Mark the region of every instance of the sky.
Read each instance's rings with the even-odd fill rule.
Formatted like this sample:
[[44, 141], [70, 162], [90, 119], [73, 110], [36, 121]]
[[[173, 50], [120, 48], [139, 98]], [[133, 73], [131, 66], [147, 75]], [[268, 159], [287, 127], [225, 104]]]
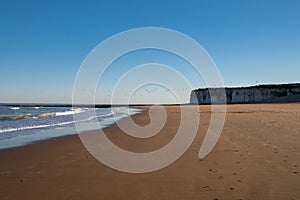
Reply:
[[[256, 0], [230, 0], [224, 1], [220, 0], [170, 1], [146, 1], [142, 0], [136, 1], [43, 1], [0, 0], [0, 103], [71, 103], [73, 86], [77, 73], [83, 61], [96, 46], [111, 36], [130, 29], [146, 27], [159, 27], [171, 29], [182, 33], [192, 38], [204, 47], [215, 63], [222, 77], [225, 86], [243, 86], [260, 84], [300, 82], [300, 1], [294, 0]], [[165, 52], [153, 50], [146, 50], [124, 56], [113, 63], [111, 67], [100, 82], [95, 94], [96, 103], [109, 103], [113, 87], [126, 71], [144, 63], [160, 63], [169, 65], [181, 73], [189, 80], [192, 89], [206, 86], [201, 77], [194, 76], [192, 66], [175, 56]], [[119, 103], [125, 100], [120, 96], [134, 95], [130, 97], [132, 103], [160, 103], [173, 102], [176, 95], [182, 96], [184, 102], [188, 102], [190, 92], [189, 88], [175, 84], [175, 96], [169, 93], [168, 88], [159, 85], [141, 86], [131, 93], [127, 91], [116, 94]], [[149, 75], [145, 74], [135, 78], [142, 79]], [[126, 88], [126, 82], [122, 86]]]

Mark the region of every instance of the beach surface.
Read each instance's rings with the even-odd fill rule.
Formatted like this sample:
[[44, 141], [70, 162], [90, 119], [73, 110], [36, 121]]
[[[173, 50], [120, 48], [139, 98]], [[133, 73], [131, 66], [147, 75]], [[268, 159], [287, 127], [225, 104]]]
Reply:
[[[228, 105], [225, 124], [220, 138], [210, 154], [203, 159], [198, 159], [198, 153], [209, 125], [211, 114], [209, 105], [203, 106], [184, 106], [192, 112], [200, 112], [201, 117], [197, 135], [192, 144], [184, 154], [176, 161], [167, 167], [150, 173], [134, 174], [119, 172], [104, 165], [92, 156], [83, 145], [78, 135], [65, 136], [25, 146], [0, 151], [0, 193], [1, 199], [100, 199], [128, 199], [132, 200], [151, 199], [198, 199], [273, 199], [300, 199], [300, 103], [290, 104], [260, 104]], [[104, 129], [105, 134], [116, 145], [126, 150], [140, 153], [157, 150], [170, 142], [176, 133], [180, 123], [180, 106], [165, 106], [168, 117], [162, 130], [154, 136], [148, 139], [137, 139], [125, 134], [115, 125]], [[146, 110], [142, 113], [131, 117], [137, 124], [145, 126], [151, 122], [148, 113], [148, 107], [139, 107]], [[96, 131], [90, 131], [82, 134], [100, 134]], [[127, 123], [128, 118], [123, 118], [120, 123]], [[162, 112], [158, 109], [153, 108], [152, 112]]]

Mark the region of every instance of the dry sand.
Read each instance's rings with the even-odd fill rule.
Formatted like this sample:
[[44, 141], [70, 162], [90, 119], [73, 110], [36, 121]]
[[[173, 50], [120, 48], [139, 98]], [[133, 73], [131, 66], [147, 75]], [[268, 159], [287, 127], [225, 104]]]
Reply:
[[[202, 160], [199, 160], [197, 155], [210, 121], [210, 106], [201, 106], [201, 119], [198, 133], [192, 145], [183, 156], [174, 163], [161, 170], [144, 174], [131, 174], [119, 172], [105, 166], [93, 158], [84, 147], [77, 135], [58, 138], [22, 147], [0, 151], [0, 199], [122, 199], [198, 199], [295, 199], [300, 199], [300, 104], [260, 104], [258, 105], [229, 105], [225, 125], [220, 139], [210, 154]], [[167, 107], [168, 119], [164, 128], [160, 133], [149, 139], [134, 139], [123, 133], [116, 125], [105, 129], [105, 133], [114, 143], [123, 148], [131, 151], [140, 152], [152, 151], [165, 145], [171, 140], [176, 132], [180, 119], [179, 107]], [[149, 117], [146, 111], [133, 117], [134, 121], [141, 125], [149, 124]], [[194, 106], [189, 106], [193, 111]], [[96, 134], [92, 130], [91, 134]]]

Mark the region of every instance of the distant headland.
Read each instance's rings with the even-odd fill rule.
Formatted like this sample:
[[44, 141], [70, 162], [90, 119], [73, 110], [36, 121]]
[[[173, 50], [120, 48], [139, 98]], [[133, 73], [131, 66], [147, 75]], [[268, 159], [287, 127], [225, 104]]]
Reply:
[[[291, 84], [276, 84], [260, 85], [245, 87], [235, 87], [213, 88], [200, 88], [192, 91], [190, 97], [190, 104], [211, 104], [211, 102], [218, 104], [222, 104], [225, 103], [229, 104], [242, 103], [283, 103], [300, 102], [300, 83], [293, 83]], [[212, 96], [213, 98], [209, 97]]]

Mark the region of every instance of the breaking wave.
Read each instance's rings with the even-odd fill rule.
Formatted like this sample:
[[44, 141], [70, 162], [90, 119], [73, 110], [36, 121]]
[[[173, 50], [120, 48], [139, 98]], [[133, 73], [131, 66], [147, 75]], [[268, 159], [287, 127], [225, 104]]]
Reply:
[[[60, 116], [71, 115], [80, 113], [84, 111], [84, 109], [71, 109], [71, 110], [63, 112], [54, 112], [38, 114], [24, 114], [8, 116], [0, 116], [0, 121], [3, 120], [18, 120], [28, 118], [35, 118], [33, 119], [41, 118], [45, 118], [49, 117]], [[10, 109], [12, 109], [11, 107]], [[16, 108], [15, 110], [17, 110]]]
[[8, 109], [12, 110], [19, 110], [21, 108], [19, 107], [12, 107]]
[[28, 126], [16, 128], [9, 128], [0, 130], [0, 133], [10, 132], [14, 131], [27, 130], [32, 129], [43, 128], [55, 126], [67, 125], [68, 124], [74, 123], [74, 121], [69, 121], [71, 122], [63, 122], [55, 124], [48, 124], [42, 125]]

